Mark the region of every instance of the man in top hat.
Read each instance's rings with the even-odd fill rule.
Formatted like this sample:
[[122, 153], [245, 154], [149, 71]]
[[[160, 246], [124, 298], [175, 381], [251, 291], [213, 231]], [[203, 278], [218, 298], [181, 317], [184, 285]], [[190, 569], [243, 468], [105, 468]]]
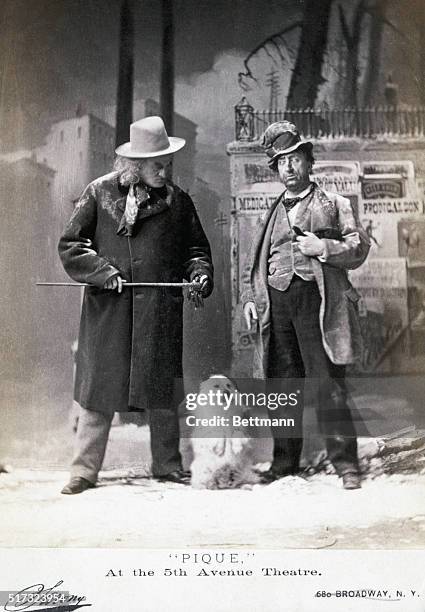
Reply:
[[185, 145], [184, 139], [168, 136], [161, 118], [153, 116], [134, 122], [130, 128], [130, 141], [118, 147], [114, 171], [93, 181], [84, 191], [60, 240], [59, 253], [66, 272], [76, 281], [90, 284], [85, 290], [82, 308], [75, 380], [75, 398], [81, 407], [70, 481], [61, 492], [65, 494], [76, 494], [94, 486], [102, 464], [114, 412], [144, 409], [148, 411], [151, 440], [153, 477], [187, 485], [190, 474], [183, 472], [179, 446], [179, 430], [175, 384], [182, 376], [182, 324], [183, 296], [181, 287], [125, 287], [125, 282], [180, 283], [183, 279], [196, 282], [201, 296], [207, 297], [213, 289], [213, 269], [209, 244], [190, 197], [168, 179], [172, 156]]
[[[359, 295], [349, 282], [347, 270], [356, 268], [363, 263], [369, 251], [370, 243], [349, 200], [335, 193], [325, 192], [309, 179], [314, 161], [311, 142], [302, 140], [295, 126], [286, 120], [269, 125], [262, 138], [262, 144], [269, 159], [269, 165], [278, 175], [285, 188], [263, 218], [253, 243], [250, 289], [244, 297], [244, 314], [249, 329], [254, 321], [258, 321], [254, 359], [254, 376], [269, 379], [269, 384], [276, 384], [276, 379], [290, 379], [308, 378], [312, 384], [320, 430], [325, 437], [328, 456], [347, 490], [360, 487], [356, 437], [344, 383], [345, 367], [359, 356], [361, 344], [357, 307]], [[271, 479], [297, 473], [302, 448], [302, 437], [282, 437], [282, 430], [273, 430], [274, 442], [273, 462], [267, 476]], [[296, 414], [299, 427], [302, 422], [302, 407]]]

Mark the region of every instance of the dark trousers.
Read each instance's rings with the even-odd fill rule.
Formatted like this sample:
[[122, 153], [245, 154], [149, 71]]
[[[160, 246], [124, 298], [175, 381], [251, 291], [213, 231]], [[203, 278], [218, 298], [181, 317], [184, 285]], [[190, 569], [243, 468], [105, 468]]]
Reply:
[[[95, 483], [103, 462], [114, 412], [106, 413], [81, 408], [78, 423], [74, 456], [71, 468], [71, 477], [83, 477], [91, 482]], [[155, 408], [149, 411], [149, 419], [152, 460], [152, 472], [154, 476], [162, 476], [182, 468], [181, 456], [179, 450], [179, 426], [177, 409]]]
[[[345, 366], [333, 364], [328, 357], [323, 346], [319, 320], [319, 313], [321, 298], [316, 282], [306, 281], [295, 275], [287, 290], [279, 291], [269, 286], [271, 306], [271, 331], [268, 375], [268, 379], [304, 379], [309, 386], [314, 399], [320, 432], [325, 438], [328, 456], [339, 475], [349, 472], [358, 471], [357, 446], [356, 434], [350, 410], [347, 405], [347, 393], [345, 385]], [[279, 437], [280, 430], [272, 430], [274, 442], [273, 468], [282, 473], [294, 473], [298, 470], [303, 441], [302, 436], [302, 402], [298, 409], [299, 437]], [[275, 388], [277, 380], [270, 380], [269, 384]]]

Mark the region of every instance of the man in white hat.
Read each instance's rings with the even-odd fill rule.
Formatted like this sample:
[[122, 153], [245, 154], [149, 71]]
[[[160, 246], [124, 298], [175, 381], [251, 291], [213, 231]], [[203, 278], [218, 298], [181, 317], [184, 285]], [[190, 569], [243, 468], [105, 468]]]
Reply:
[[153, 477], [187, 485], [190, 475], [183, 471], [179, 449], [178, 398], [176, 384], [182, 377], [182, 324], [183, 296], [181, 287], [125, 287], [125, 282], [178, 283], [184, 279], [197, 282], [201, 297], [207, 297], [213, 289], [213, 269], [209, 244], [190, 197], [167, 178], [173, 154], [185, 145], [184, 139], [168, 136], [161, 117], [148, 117], [131, 124], [130, 141], [118, 147], [114, 171], [90, 183], [84, 191], [60, 240], [59, 253], [65, 270], [76, 281], [90, 284], [85, 290], [81, 316], [74, 395], [81, 408], [70, 481], [61, 492], [65, 494], [76, 494], [94, 486], [103, 461], [112, 419], [115, 412], [146, 409], [149, 415]]
[[[276, 379], [294, 380], [294, 390], [303, 386], [300, 379], [308, 378], [313, 385], [319, 426], [325, 438], [329, 458], [343, 481], [344, 489], [354, 489], [360, 486], [356, 435], [347, 401], [347, 394], [344, 382], [345, 366], [360, 356], [361, 340], [357, 309], [358, 294], [349, 281], [346, 270], [359, 267], [367, 256], [370, 246], [368, 236], [361, 226], [356, 212], [348, 199], [334, 193], [325, 192], [309, 179], [314, 161], [311, 142], [302, 140], [295, 126], [287, 121], [271, 124], [264, 133], [262, 141], [272, 169], [278, 173], [285, 189], [265, 215], [253, 243], [250, 289], [244, 297], [244, 313], [249, 329], [254, 321], [258, 321], [254, 359], [254, 376], [268, 379], [271, 386], [279, 384]], [[285, 435], [281, 429], [273, 430], [274, 450], [272, 467], [266, 476], [272, 479], [297, 473], [302, 447], [302, 406], [297, 406], [292, 413], [297, 426], [295, 435]]]

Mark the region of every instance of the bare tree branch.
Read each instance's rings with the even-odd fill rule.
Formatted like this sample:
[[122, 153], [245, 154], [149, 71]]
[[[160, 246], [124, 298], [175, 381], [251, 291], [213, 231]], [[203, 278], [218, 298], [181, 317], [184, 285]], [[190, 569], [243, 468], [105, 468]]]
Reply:
[[286, 62], [285, 61], [285, 59], [280, 47], [274, 40], [270, 42], [271, 46], [275, 47], [278, 54], [282, 63]]
[[[254, 48], [245, 59], [243, 63], [246, 72], [238, 72], [238, 82], [242, 89], [247, 90], [250, 88], [244, 81], [245, 79], [258, 82], [249, 65], [254, 56], [261, 51], [265, 51], [267, 55], [271, 57], [275, 63], [275, 59], [270, 52], [268, 48], [270, 44], [278, 48], [279, 46], [277, 41], [281, 41], [281, 43], [286, 44], [284, 36], [295, 29], [301, 27], [302, 23], [301, 21], [296, 21], [277, 33], [267, 38]], [[283, 62], [284, 58], [279, 47], [279, 54]]]

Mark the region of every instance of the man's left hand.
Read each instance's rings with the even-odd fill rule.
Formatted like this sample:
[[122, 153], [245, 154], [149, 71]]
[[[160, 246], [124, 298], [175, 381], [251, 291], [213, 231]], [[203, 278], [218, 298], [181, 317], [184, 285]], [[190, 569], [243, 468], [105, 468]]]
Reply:
[[305, 231], [305, 236], [298, 236], [297, 239], [301, 253], [305, 255], [310, 257], [319, 256], [323, 255], [325, 248], [323, 241], [319, 238], [312, 232]]

